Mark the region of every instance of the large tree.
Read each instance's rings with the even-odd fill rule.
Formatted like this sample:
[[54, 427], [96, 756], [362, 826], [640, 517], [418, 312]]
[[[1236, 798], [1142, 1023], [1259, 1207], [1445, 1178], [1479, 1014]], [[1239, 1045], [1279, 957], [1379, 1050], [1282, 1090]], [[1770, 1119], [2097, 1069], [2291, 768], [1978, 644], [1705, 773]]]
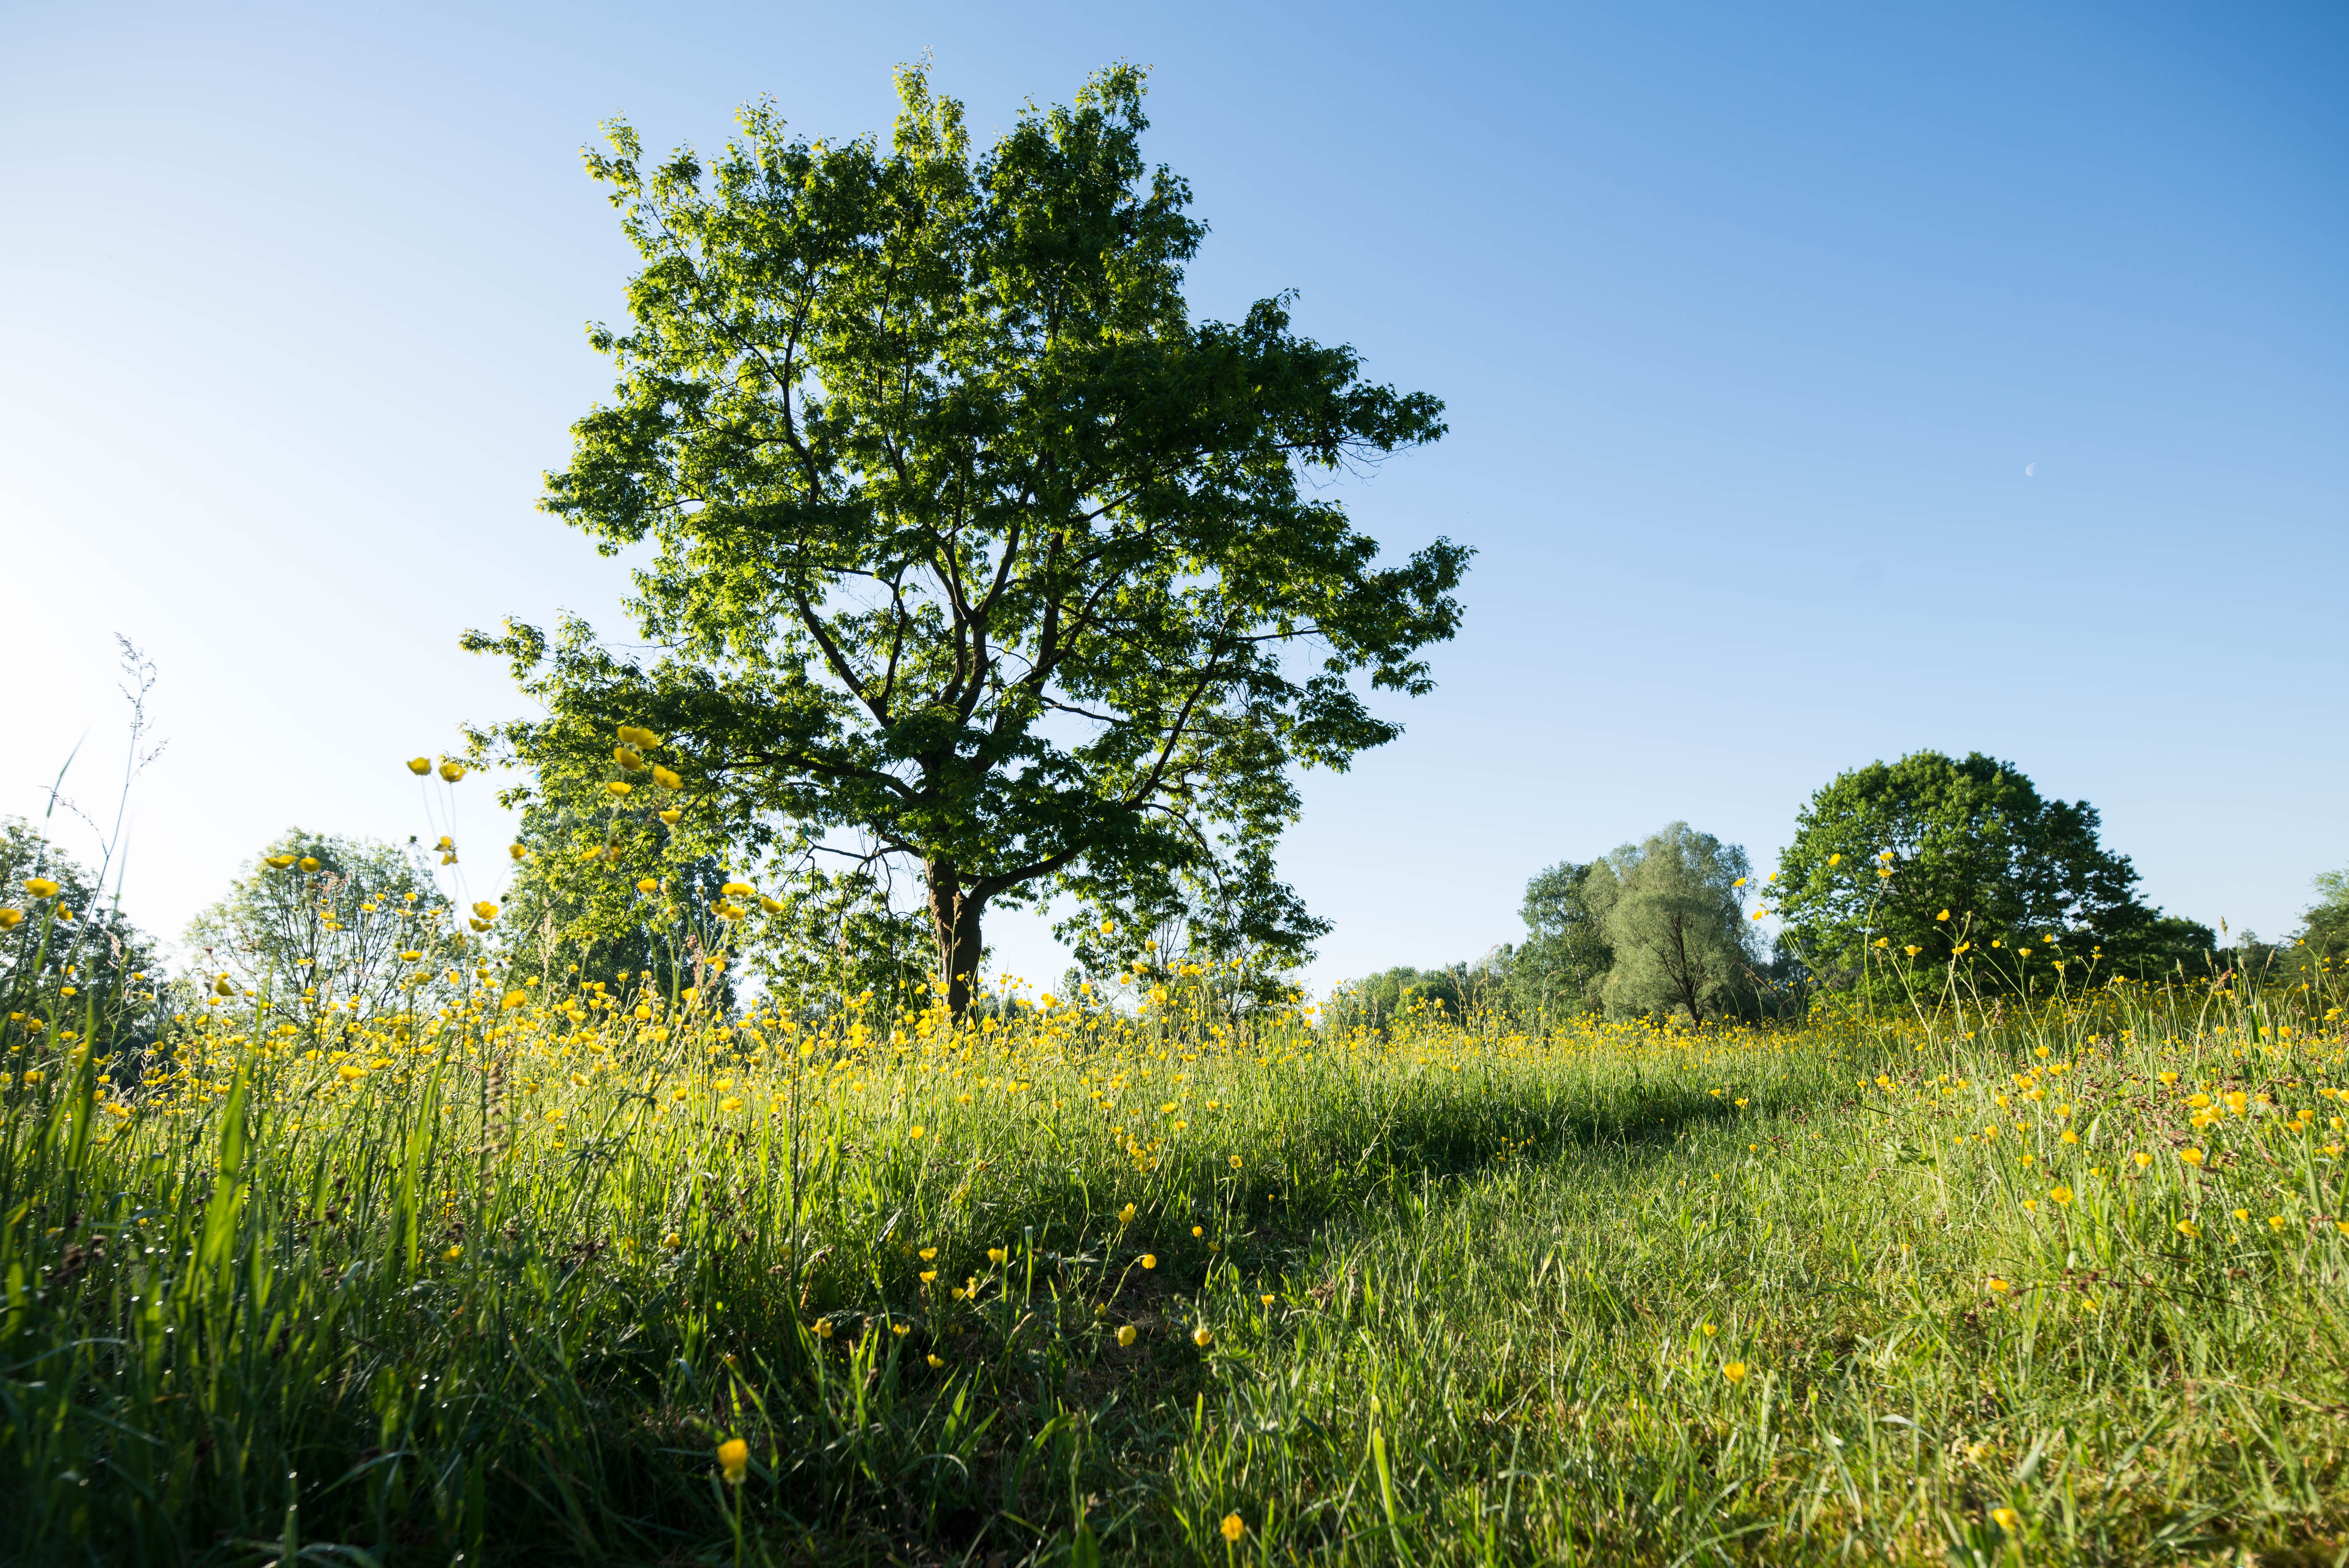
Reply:
[[1387, 566], [1335, 499], [1299, 481], [1438, 438], [1440, 404], [1362, 379], [1357, 353], [1294, 334], [1284, 296], [1257, 302], [1237, 325], [1190, 318], [1182, 277], [1203, 235], [1182, 180], [1142, 160], [1143, 75], [1124, 66], [1095, 75], [1071, 107], [1023, 114], [990, 150], [974, 151], [959, 106], [906, 70], [892, 143], [792, 140], [767, 106], [743, 111], [740, 137], [711, 160], [685, 150], [650, 166], [625, 124], [589, 160], [645, 263], [627, 286], [631, 326], [590, 334], [619, 370], [616, 400], [577, 422], [571, 466], [549, 477], [543, 506], [614, 552], [651, 545], [632, 607], [656, 658], [619, 658], [574, 622], [554, 643], [526, 625], [467, 644], [505, 653], [546, 714], [497, 738], [536, 773], [533, 789], [581, 796], [626, 778], [611, 749], [621, 723], [657, 731], [687, 827], [753, 841], [786, 823], [919, 862], [952, 1005], [967, 1004], [989, 904], [1037, 898], [1079, 870], [1095, 885], [1213, 859], [1219, 828], [1273, 829], [1296, 812], [1289, 764], [1337, 767], [1399, 732], [1367, 707], [1356, 682], [1415, 695], [1432, 685], [1422, 649], [1454, 634], [1467, 551], [1442, 539]]
[[1599, 912], [1601, 931], [1614, 961], [1602, 987], [1610, 1012], [1684, 1015], [1696, 1025], [1752, 1005], [1760, 960], [1739, 896], [1751, 873], [1744, 850], [1676, 821], [1638, 845], [1624, 845], [1593, 866], [1583, 891], [1587, 905]]
[[2149, 973], [2198, 960], [2216, 944], [2208, 928], [2150, 909], [2137, 897], [2134, 865], [2100, 844], [2100, 816], [2090, 803], [2047, 799], [2014, 766], [1974, 752], [1961, 759], [1927, 751], [1845, 772], [1818, 791], [1797, 817], [1795, 838], [1780, 861], [1775, 890], [1787, 934], [1815, 975], [1829, 984], [1857, 985], [1878, 959], [1911, 956], [1928, 965], [1961, 957], [1979, 984], [2011, 984], [2047, 950], [2134, 973]]

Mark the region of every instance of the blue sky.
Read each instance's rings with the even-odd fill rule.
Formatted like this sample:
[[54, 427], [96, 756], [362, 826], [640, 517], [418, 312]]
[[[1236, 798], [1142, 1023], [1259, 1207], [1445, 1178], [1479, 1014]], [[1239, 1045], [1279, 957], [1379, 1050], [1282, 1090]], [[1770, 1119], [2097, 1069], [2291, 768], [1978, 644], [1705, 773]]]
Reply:
[[[626, 115], [653, 146], [721, 141], [736, 105], [764, 93], [811, 136], [886, 131], [892, 65], [926, 53], [983, 138], [1114, 58], [1153, 67], [1151, 154], [1186, 176], [1212, 234], [1191, 278], [1202, 315], [1294, 288], [1303, 330], [1359, 346], [1375, 376], [1445, 398], [1453, 434], [1343, 489], [1362, 526], [1398, 549], [1443, 532], [1476, 547], [1464, 633], [1436, 654], [1437, 692], [1400, 707], [1409, 733], [1344, 776], [1311, 775], [1285, 864], [1335, 929], [1315, 978], [1469, 956], [1512, 935], [1526, 877], [1684, 818], [1771, 861], [1806, 796], [1842, 769], [1924, 747], [2004, 756], [2053, 794], [2090, 799], [2164, 907], [2274, 934], [2307, 904], [2312, 873], [2349, 863], [2342, 583], [2349, 579], [2347, 14], [2330, 6], [1604, 7], [727, 5], [355, 8], [136, 5], [14, 10], [0, 21], [0, 552], [11, 691], [0, 812], [38, 812], [47, 779], [86, 732], [70, 790], [94, 805], [120, 749], [109, 634], [152, 648], [170, 750], [140, 785], [128, 887], [134, 914], [170, 934], [285, 825], [402, 838], [429, 825], [399, 757], [454, 746], [454, 724], [514, 710], [502, 672], [456, 650], [460, 628], [575, 608], [617, 631], [618, 570], [532, 506], [574, 420], [609, 385], [581, 326], [617, 316], [630, 256], [577, 154], [605, 116]], [[1032, 923], [994, 927], [1003, 964], [1047, 978], [1061, 963]], [[503, 834], [484, 787], [465, 785], [460, 827], [486, 851]]]

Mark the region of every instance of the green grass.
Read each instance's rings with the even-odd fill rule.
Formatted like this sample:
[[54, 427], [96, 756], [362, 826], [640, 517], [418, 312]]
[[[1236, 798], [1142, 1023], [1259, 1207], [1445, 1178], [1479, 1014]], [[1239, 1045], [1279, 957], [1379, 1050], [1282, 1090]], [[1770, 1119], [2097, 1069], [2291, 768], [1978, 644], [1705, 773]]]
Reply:
[[[2343, 1039], [2319, 997], [2120, 992], [2008, 1013], [1699, 1035], [1582, 1026], [1541, 1039], [1419, 1024], [1388, 1042], [1023, 1012], [991, 1034], [890, 1019], [805, 1040], [668, 1009], [651, 1022], [495, 995], [412, 1032], [251, 1015], [207, 1023], [132, 1091], [21, 1032], [0, 1158], [0, 1497], [15, 1561], [132, 1563], [998, 1562], [1630, 1563], [2349, 1561], [2347, 1234], [2339, 1155]], [[717, 1445], [739, 1435], [751, 1456], [740, 1487], [719, 1477]]]

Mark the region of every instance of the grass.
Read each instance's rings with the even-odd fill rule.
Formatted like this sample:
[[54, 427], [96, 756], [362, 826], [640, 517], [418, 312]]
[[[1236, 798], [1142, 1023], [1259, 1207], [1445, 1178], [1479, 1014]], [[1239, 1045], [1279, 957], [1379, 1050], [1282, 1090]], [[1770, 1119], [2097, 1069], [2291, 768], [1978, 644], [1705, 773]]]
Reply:
[[[1387, 1038], [1335, 1038], [1299, 1018], [1242, 1030], [1170, 1000], [1140, 1017], [1018, 1002], [964, 1027], [869, 998], [817, 1021], [709, 1016], [688, 1000], [507, 985], [482, 968], [457, 1009], [352, 1019], [332, 995], [191, 1002], [151, 1058], [93, 1061], [61, 996], [17, 1009], [0, 1160], [0, 1490], [12, 1561], [134, 1563], [1550, 1563], [2349, 1561], [2344, 1038], [2331, 997], [2306, 990], [2098, 988], [2022, 1005], [1697, 1033], [1586, 1021], [1537, 1037], [1418, 1017]], [[739, 1485], [721, 1473], [720, 1443], [748, 1444]]]

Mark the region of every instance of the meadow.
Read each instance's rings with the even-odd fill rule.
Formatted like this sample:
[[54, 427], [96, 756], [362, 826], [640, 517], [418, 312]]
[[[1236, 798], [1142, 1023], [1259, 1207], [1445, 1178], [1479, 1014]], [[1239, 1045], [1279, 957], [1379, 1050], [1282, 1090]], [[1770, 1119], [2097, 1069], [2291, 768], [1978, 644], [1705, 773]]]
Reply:
[[1382, 1034], [1340, 1034], [1311, 1009], [1249, 1018], [1221, 1013], [1188, 965], [1147, 974], [1120, 1004], [1004, 984], [958, 1023], [917, 987], [798, 1014], [719, 1008], [712, 968], [667, 991], [503, 967], [481, 943], [394, 907], [413, 1006], [352, 1011], [329, 972], [295, 994], [157, 990], [164, 1032], [136, 1053], [98, 1054], [69, 977], [33, 985], [33, 955], [63, 929], [51, 904], [19, 895], [0, 1161], [0, 1493], [8, 1562], [133, 1563], [2329, 1563], [2349, 1562], [2349, 1203], [2342, 1191], [2349, 1039], [2330, 979], [2111, 985], [2081, 965], [1997, 998], [1938, 992], [1870, 1013], [1822, 1003], [1800, 1024], [1692, 1028], [1587, 1017], [1529, 1032], [1423, 1008]]

